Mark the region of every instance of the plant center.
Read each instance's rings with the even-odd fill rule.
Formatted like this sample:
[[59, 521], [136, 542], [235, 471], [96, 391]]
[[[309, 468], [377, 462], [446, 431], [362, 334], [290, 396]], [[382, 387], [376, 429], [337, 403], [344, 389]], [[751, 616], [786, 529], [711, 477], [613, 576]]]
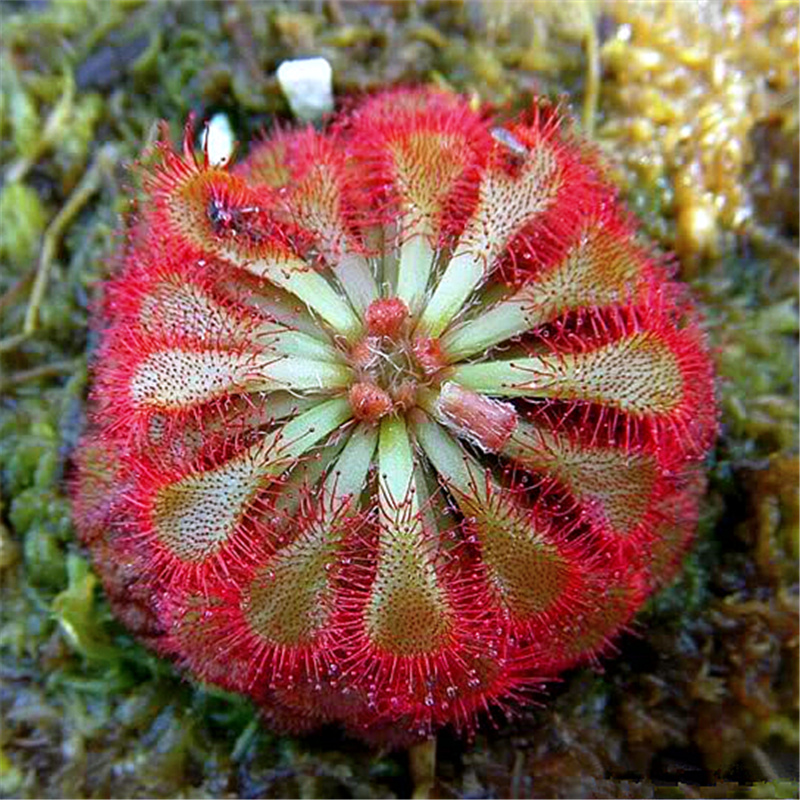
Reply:
[[442, 366], [438, 352], [438, 343], [433, 340], [413, 336], [413, 324], [407, 306], [399, 297], [374, 300], [366, 312], [366, 333], [350, 352], [350, 362], [356, 376], [349, 395], [354, 415], [360, 420], [375, 421], [390, 413], [404, 414], [416, 405], [420, 390], [432, 386], [437, 380], [437, 374]]

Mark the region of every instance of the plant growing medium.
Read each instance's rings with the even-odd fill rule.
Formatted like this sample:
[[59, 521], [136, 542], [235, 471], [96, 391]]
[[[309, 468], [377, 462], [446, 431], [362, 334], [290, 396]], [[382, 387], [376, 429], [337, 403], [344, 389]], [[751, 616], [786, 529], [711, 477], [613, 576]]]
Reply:
[[500, 121], [456, 96], [432, 90], [394, 90], [367, 99], [336, 117], [325, 131], [282, 131], [255, 145], [248, 159], [231, 169], [196, 155], [188, 128], [180, 155], [163, 138], [135, 222], [95, 320], [102, 341], [95, 359], [91, 422], [79, 451], [73, 510], [81, 537], [91, 550], [116, 613], [142, 640], [201, 679], [254, 698], [274, 728], [298, 731], [336, 720], [363, 738], [400, 745], [424, 738], [445, 724], [471, 733], [482, 711], [511, 713], [567, 667], [601, 656], [651, 593], [673, 577], [694, 530], [704, 480], [701, 464], [717, 432], [713, 376], [706, 344], [687, 290], [641, 240], [590, 150], [565, 132], [557, 113], [541, 104], [514, 121]]

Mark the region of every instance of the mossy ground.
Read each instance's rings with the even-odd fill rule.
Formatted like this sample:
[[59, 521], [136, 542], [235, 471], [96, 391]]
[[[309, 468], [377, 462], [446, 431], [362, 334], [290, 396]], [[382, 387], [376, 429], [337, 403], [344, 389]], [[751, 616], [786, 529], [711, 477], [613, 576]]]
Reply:
[[[82, 427], [91, 341], [88, 320], [98, 281], [109, 271], [119, 222], [135, 192], [126, 168], [155, 136], [155, 120], [167, 119], [176, 133], [192, 110], [202, 119], [219, 110], [227, 112], [242, 143], [290, 114], [273, 75], [281, 59], [304, 54], [324, 54], [333, 64], [337, 97], [395, 83], [435, 82], [514, 109], [535, 93], [567, 99], [608, 156], [631, 204], [664, 247], [682, 249], [685, 272], [702, 304], [719, 365], [722, 418], [698, 540], [679, 581], [656, 597], [600, 669], [575, 669], [515, 721], [486, 724], [474, 744], [440, 736], [436, 793], [441, 796], [720, 796], [797, 797], [798, 549], [797, 78], [783, 66], [798, 41], [794, 3], [729, 3], [750, 34], [723, 52], [752, 100], [725, 132], [748, 150], [733, 184], [706, 187], [727, 203], [710, 240], [702, 215], [683, 213], [698, 198], [680, 191], [685, 154], [658, 140], [666, 102], [690, 123], [694, 108], [665, 94], [636, 99], [636, 76], [620, 73], [620, 63], [679, 70], [719, 39], [724, 20], [691, 26], [691, 38], [666, 54], [661, 43], [619, 33], [637, 15], [636, 5], [588, 4], [564, 16], [564, 3], [244, 3], [85, 2], [1, 3], [0, 78], [0, 449], [0, 653], [0, 795], [27, 797], [381, 797], [406, 795], [412, 790], [405, 754], [378, 754], [329, 730], [308, 738], [278, 737], [260, 726], [247, 702], [185, 681], [170, 666], [147, 653], [113, 620], [83, 551], [74, 539], [66, 493], [71, 453]], [[752, 59], [758, 42], [766, 42], [776, 75]], [[702, 164], [715, 155], [714, 142], [688, 142]], [[661, 17], [687, 35], [668, 3]], [[739, 202], [743, 213], [727, 215], [731, 202]]]

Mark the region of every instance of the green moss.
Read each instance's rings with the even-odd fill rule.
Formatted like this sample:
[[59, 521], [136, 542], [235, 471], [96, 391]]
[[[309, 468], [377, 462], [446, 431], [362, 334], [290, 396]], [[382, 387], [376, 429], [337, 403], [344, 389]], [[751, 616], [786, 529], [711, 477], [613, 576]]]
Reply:
[[30, 270], [34, 265], [47, 220], [46, 210], [36, 191], [22, 183], [11, 182], [5, 185], [0, 192], [0, 260], [7, 260], [16, 270], [23, 269]]
[[107, 633], [100, 624], [95, 607], [97, 578], [90, 569], [88, 561], [71, 553], [66, 559], [67, 575], [67, 587], [54, 598], [51, 607], [61, 628], [73, 648], [85, 658], [95, 661], [109, 661], [114, 662], [119, 660], [118, 650], [112, 646]]
[[18, 74], [6, 57], [1, 57], [0, 62], [0, 110], [0, 117], [3, 121], [0, 125], [4, 136], [9, 133], [16, 152], [23, 156], [30, 155], [35, 151], [41, 128], [41, 121], [35, 101], [22, 85]]
[[796, 781], [777, 781], [759, 782], [754, 783], [751, 789], [749, 797], [754, 798], [788, 798], [800, 796], [800, 784]]

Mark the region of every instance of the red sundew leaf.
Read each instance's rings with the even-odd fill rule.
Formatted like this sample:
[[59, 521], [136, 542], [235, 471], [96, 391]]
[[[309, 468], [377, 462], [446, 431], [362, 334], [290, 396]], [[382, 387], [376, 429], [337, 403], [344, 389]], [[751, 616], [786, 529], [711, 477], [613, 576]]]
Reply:
[[[611, 402], [612, 394], [605, 400], [592, 396], [592, 375], [586, 375], [584, 398], [545, 397], [536, 410], [537, 416], [544, 416], [554, 428], [570, 429], [590, 442], [602, 442], [628, 450], [649, 447], [682, 456], [697, 457], [707, 452], [717, 433], [717, 419], [713, 365], [709, 359], [706, 338], [692, 308], [674, 303], [673, 293], [668, 286], [651, 289], [641, 303], [598, 309], [588, 309], [564, 317], [539, 331], [530, 339], [532, 351], [539, 352], [542, 346], [554, 358], [574, 357], [592, 359], [594, 353], [609, 351], [609, 366], [616, 359], [611, 348], [619, 347], [621, 371], [614, 369], [614, 376], [627, 370], [631, 381], [641, 382], [649, 375], [651, 389], [667, 379], [676, 386], [663, 402], [627, 411]], [[634, 351], [629, 358], [622, 358], [623, 348], [640, 349], [642, 359], [648, 351], [653, 357], [638, 370]]]
[[78, 446], [74, 466], [74, 472], [70, 478], [69, 487], [72, 500], [73, 518], [80, 537], [85, 544], [90, 545], [98, 539], [103, 537], [106, 531], [120, 511], [120, 505], [131, 479], [128, 462], [120, 456], [124, 446], [122, 442], [112, 442], [93, 427], [82, 438]]
[[387, 224], [404, 219], [406, 231], [421, 224], [434, 245], [445, 234], [451, 235], [462, 227], [475, 202], [475, 194], [491, 145], [489, 130], [484, 120], [460, 97], [436, 90], [401, 89], [379, 94], [360, 105], [343, 123], [345, 130], [341, 138], [346, 142], [351, 184], [361, 193], [360, 208], [368, 214], [362, 225]]
[[[146, 247], [135, 248], [130, 251], [124, 265], [124, 273], [109, 281], [104, 288], [103, 301], [104, 324], [106, 328], [128, 326], [148, 329], [143, 311], [149, 307], [164, 307], [169, 298], [163, 297], [165, 290], [172, 289], [174, 295], [181, 290], [196, 296], [193, 307], [182, 309], [173, 304], [164, 308], [165, 315], [169, 318], [169, 330], [165, 330], [162, 320], [161, 332], [173, 335], [183, 334], [188, 339], [192, 338], [191, 324], [205, 326], [204, 313], [210, 309], [214, 317], [208, 322], [219, 321], [220, 314], [241, 319], [245, 328], [253, 316], [245, 308], [221, 291], [223, 283], [230, 275], [230, 266], [210, 256], [193, 259], [176, 257], [173, 249], [160, 242], [155, 242]], [[159, 332], [158, 327], [146, 331], [153, 335]], [[203, 299], [206, 304], [205, 308], [198, 305]]]
[[[577, 219], [567, 221], [560, 233], [547, 220], [537, 224], [542, 230], [523, 231], [511, 243], [498, 264], [498, 279], [512, 286], [534, 288], [541, 283], [539, 303], [546, 299], [561, 313], [574, 308], [583, 308], [610, 304], [609, 295], [620, 302], [624, 299], [634, 300], [646, 292], [649, 287], [664, 280], [668, 271], [665, 258], [638, 241], [635, 223], [620, 209], [609, 189], [588, 191], [586, 207], [571, 205]], [[552, 280], [557, 277], [562, 278], [557, 292]]]
[[[424, 610], [417, 606], [407, 609], [409, 624], [394, 616], [390, 631], [383, 631], [383, 624], [373, 616], [375, 591], [383, 592], [385, 603], [393, 604], [390, 587], [393, 577], [383, 578], [375, 554], [374, 533], [355, 542], [349, 568], [343, 575], [342, 599], [336, 620], [344, 659], [337, 684], [361, 692], [366, 697], [368, 718], [412, 718], [414, 727], [430, 732], [443, 703], [457, 709], [460, 697], [472, 692], [486, 692], [488, 679], [498, 669], [492, 653], [505, 653], [508, 647], [503, 620], [487, 602], [489, 595], [482, 568], [468, 549], [461, 547], [433, 566], [433, 576], [442, 593], [428, 597], [430, 602], [443, 604], [449, 622], [443, 627], [429, 628]], [[435, 549], [434, 541], [416, 542], [417, 554], [424, 562], [431, 556], [425, 554]], [[399, 564], [391, 568], [398, 577], [402, 570]], [[473, 718], [465, 713], [464, 724]]]
[[[438, 408], [445, 425], [508, 460], [509, 468], [504, 476], [509, 488], [502, 490], [475, 484], [469, 494], [455, 492], [464, 507], [494, 533], [487, 535], [487, 547], [516, 536], [515, 556], [505, 562], [511, 570], [521, 569], [525, 548], [525, 530], [539, 533], [529, 541], [532, 558], [536, 556], [535, 541], [579, 547], [571, 552], [582, 565], [579, 574], [586, 573], [588, 564], [597, 553], [607, 550], [623, 554], [626, 560], [644, 566], [659, 538], [659, 531], [669, 530], [672, 538], [682, 539], [679, 531], [684, 525], [688, 533], [693, 527], [691, 515], [676, 513], [684, 506], [686, 457], [673, 451], [642, 446], [633, 452], [576, 435], [573, 427], [560, 427], [539, 415], [535, 425], [520, 420], [500, 438], [492, 429], [486, 436], [487, 403], [496, 403], [461, 389], [444, 391]], [[573, 593], [573, 605], [580, 605], [580, 588]], [[536, 591], [540, 582], [531, 581], [530, 591]], [[487, 551], [483, 561], [492, 561]]]
[[240, 267], [252, 261], [265, 258], [290, 262], [307, 246], [307, 234], [277, 217], [274, 212], [280, 205], [276, 192], [263, 184], [254, 189], [241, 177], [232, 173], [227, 167], [213, 167], [197, 161], [192, 150], [191, 133], [187, 131], [182, 155], [176, 154], [166, 140], [158, 144], [162, 162], [145, 175], [144, 188], [148, 195], [140, 222], [141, 234], [149, 245], [160, 243], [171, 249], [175, 257], [203, 258], [215, 256]]
[[308, 232], [325, 259], [330, 262], [349, 251], [360, 252], [364, 249], [359, 228], [363, 223], [353, 196], [354, 190], [347, 170], [344, 151], [330, 135], [324, 135], [310, 128], [294, 131], [278, 130], [256, 146], [246, 160], [237, 167], [236, 174], [242, 175], [252, 186], [267, 185], [278, 190], [276, 196], [276, 211], [287, 221]]
[[[331, 663], [335, 663], [335, 633], [326, 627], [315, 637], [300, 643], [290, 643], [281, 638], [273, 639], [259, 631], [243, 608], [247, 604], [248, 591], [220, 584], [206, 593], [186, 594], [170, 603], [170, 640], [175, 651], [180, 653], [184, 666], [205, 680], [216, 683], [223, 681], [235, 691], [243, 691], [260, 703], [278, 689], [311, 683], [315, 685], [326, 680]], [[248, 582], [259, 580], [284, 590], [274, 579], [265, 576], [269, 569], [265, 566], [263, 572]], [[249, 579], [239, 576], [245, 587]]]
[[245, 563], [235, 565], [228, 580], [214, 582], [206, 593], [190, 587], [174, 600], [170, 609], [172, 635], [189, 668], [209, 678], [226, 671], [234, 683], [258, 700], [295, 684], [325, 685], [342, 661], [335, 618], [348, 539], [357, 534], [366, 522], [362, 515], [352, 513], [351, 503], [331, 497], [327, 500], [304, 489], [300, 510], [292, 516], [290, 533], [282, 523], [274, 527], [269, 516], [259, 555]]
[[268, 545], [269, 533], [263, 522], [280, 484], [280, 475], [266, 469], [270, 459], [283, 464], [278, 448], [266, 449], [258, 442], [242, 441], [226, 432], [211, 439], [196, 457], [176, 468], [167, 460], [142, 452], [133, 461], [134, 480], [127, 492], [127, 506], [135, 511], [124, 527], [120, 542], [145, 554], [148, 564], [143, 578], [167, 597], [193, 591], [204, 594], [242, 568], [257, 559]]
[[608, 568], [602, 573], [593, 575], [590, 581], [591, 592], [587, 595], [589, 606], [562, 620], [559, 625], [544, 626], [537, 635], [531, 636], [522, 658], [542, 669], [557, 673], [581, 663], [599, 663], [600, 656], [607, 655], [613, 648], [613, 641], [628, 625], [648, 595], [646, 575], [623, 561], [617, 561], [609, 551], [608, 556]]
[[494, 142], [481, 175], [471, 219], [461, 233], [457, 250], [471, 252], [483, 262], [487, 275], [502, 265], [501, 279], [521, 286], [543, 266], [561, 257], [579, 233], [588, 217], [605, 214], [605, 208], [614, 204], [614, 194], [604, 183], [585, 147], [563, 136], [559, 116], [545, 114], [539, 106], [534, 106], [529, 118], [492, 130]]
[[592, 588], [592, 576], [606, 566], [598, 552], [597, 537], [590, 531], [576, 533], [580, 522], [571, 523], [553, 518], [546, 513], [547, 505], [540, 501], [530, 505], [525, 488], [512, 486], [507, 488], [491, 487], [480, 493], [480, 504], [460, 494], [460, 502], [465, 514], [462, 530], [467, 541], [474, 542], [486, 571], [486, 577], [493, 604], [501, 609], [509, 627], [509, 634], [519, 640], [527, 639], [532, 632], [551, 625], [555, 625], [584, 608]]
[[[232, 424], [247, 408], [248, 379], [260, 357], [257, 353], [242, 346], [225, 348], [200, 346], [182, 337], [163, 337], [157, 340], [124, 328], [117, 335], [108, 339], [100, 355], [102, 365], [96, 375], [93, 416], [107, 433], [134, 443], [155, 445], [172, 442], [193, 430], [202, 434], [225, 423]], [[187, 379], [193, 370], [203, 380], [194, 389]]]

